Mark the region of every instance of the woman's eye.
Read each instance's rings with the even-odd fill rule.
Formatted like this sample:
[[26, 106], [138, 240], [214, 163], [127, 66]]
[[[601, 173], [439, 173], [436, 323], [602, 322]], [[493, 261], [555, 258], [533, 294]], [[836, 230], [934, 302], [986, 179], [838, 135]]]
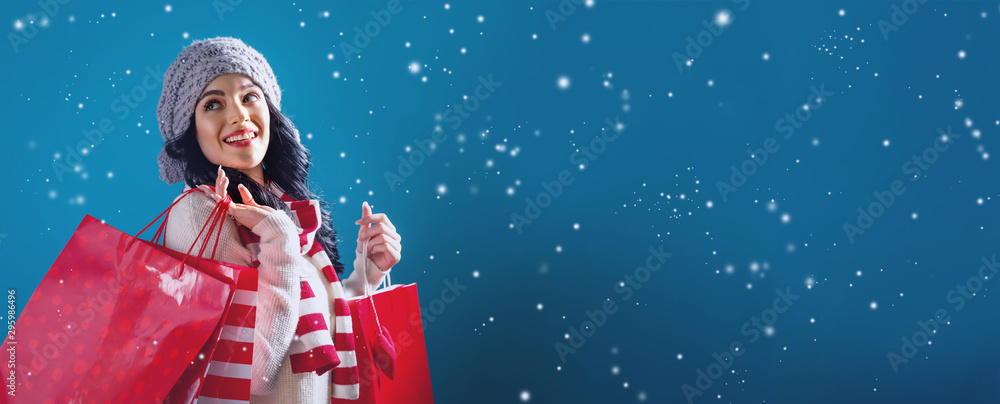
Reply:
[[206, 111], [211, 111], [216, 109], [217, 108], [212, 108], [213, 105], [217, 105], [218, 103], [219, 102], [212, 100], [214, 101], [209, 101], [209, 102], [205, 104], [204, 109]]
[[[255, 101], [259, 99], [259, 95], [257, 93], [251, 92], [244, 96], [244, 102], [248, 102]], [[251, 101], [247, 99], [250, 97], [252, 97]]]

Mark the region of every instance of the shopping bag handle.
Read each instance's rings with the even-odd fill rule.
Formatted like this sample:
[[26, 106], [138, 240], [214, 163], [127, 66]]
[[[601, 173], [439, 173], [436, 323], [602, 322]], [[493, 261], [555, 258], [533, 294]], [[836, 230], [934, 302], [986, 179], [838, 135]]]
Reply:
[[[166, 214], [169, 218], [169, 213], [174, 206], [178, 203], [185, 197], [198, 189], [191, 189], [183, 192], [180, 198], [177, 199], [158, 216], [145, 227], [136, 234], [126, 247], [126, 249], [130, 248], [137, 238], [138, 239], [141, 234], [155, 223], [162, 217]], [[161, 234], [164, 226], [161, 224], [156, 233], [153, 239], [154, 243]], [[165, 218], [164, 223], [167, 222]]]
[[[183, 265], [193, 249], [198, 240], [207, 227], [209, 230], [196, 257], [198, 263], [200, 262], [213, 232], [213, 230], [216, 234], [215, 242], [210, 259], [214, 259], [222, 229], [225, 226], [223, 221], [227, 212], [231, 198], [227, 193], [223, 199], [218, 202], [212, 210], [208, 219], [182, 260], [181, 267], [183, 272]], [[215, 227], [218, 223], [218, 228]]]
[[373, 313], [374, 313], [378, 330], [381, 330], [382, 328], [379, 321], [376, 308], [373, 299], [371, 298], [370, 287], [368, 280], [367, 250], [368, 240], [363, 241], [362, 254], [362, 263], [364, 270], [364, 275], [363, 279], [365, 296], [370, 303], [371, 304]]
[[[211, 229], [203, 242], [197, 258], [200, 261], [202, 255], [206, 249], [212, 233], [216, 232], [216, 238], [211, 257], [214, 260], [223, 226], [223, 221], [231, 198], [227, 193], [224, 199], [216, 204], [195, 240], [188, 250], [186, 256], [190, 254], [194, 247], [206, 228]], [[138, 240], [140, 235], [155, 223], [162, 217], [164, 218], [157, 230], [151, 242], [156, 243], [165, 242], [165, 225], [169, 218], [169, 214], [173, 207], [185, 197], [195, 192], [199, 192], [201, 189], [193, 188], [183, 192], [180, 197], [169, 206], [158, 216], [134, 236], [126, 246], [126, 251], [130, 248], [135, 241]], [[181, 262], [183, 271], [183, 264], [186, 260], [187, 256]]]

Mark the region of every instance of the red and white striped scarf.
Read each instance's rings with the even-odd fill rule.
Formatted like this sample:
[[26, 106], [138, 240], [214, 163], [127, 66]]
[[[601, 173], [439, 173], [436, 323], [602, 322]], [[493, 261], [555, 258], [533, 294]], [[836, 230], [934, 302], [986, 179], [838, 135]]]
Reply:
[[[320, 309], [329, 302], [315, 296], [314, 290], [325, 286], [311, 284], [305, 280], [301, 281], [301, 294], [299, 304], [299, 318], [295, 334], [289, 350], [292, 373], [316, 372], [319, 376], [332, 370], [332, 398], [354, 400], [359, 397], [359, 380], [351, 315], [345, 292], [331, 261], [320, 243], [314, 239], [321, 225], [319, 200], [307, 200], [297, 201], [286, 194], [274, 183], [270, 183], [270, 190], [288, 205], [291, 217], [298, 227], [301, 250], [309, 262], [322, 272], [331, 285], [333, 293], [333, 304], [329, 311], [334, 317], [334, 327], [330, 328], [327, 320]], [[260, 238], [249, 229], [240, 225], [238, 231], [242, 242], [252, 252], [252, 267], [258, 267], [259, 242]]]

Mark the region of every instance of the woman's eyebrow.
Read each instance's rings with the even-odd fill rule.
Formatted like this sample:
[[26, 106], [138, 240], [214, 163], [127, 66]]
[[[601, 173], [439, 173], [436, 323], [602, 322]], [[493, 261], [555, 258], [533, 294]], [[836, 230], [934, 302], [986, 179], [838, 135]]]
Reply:
[[[210, 95], [218, 95], [223, 97], [225, 96], [225, 92], [221, 90], [208, 90], [200, 95], [196, 102], [197, 105], [201, 100]], [[249, 88], [257, 88], [256, 84], [250, 83], [244, 85], [240, 88], [240, 92]]]

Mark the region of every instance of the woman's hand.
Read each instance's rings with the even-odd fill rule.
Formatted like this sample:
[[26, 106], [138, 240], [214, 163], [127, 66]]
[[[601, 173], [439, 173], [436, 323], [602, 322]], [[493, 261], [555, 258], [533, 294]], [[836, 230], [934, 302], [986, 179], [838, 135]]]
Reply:
[[360, 224], [356, 254], [361, 255], [364, 241], [368, 240], [368, 258], [374, 262], [382, 271], [387, 271], [401, 260], [401, 237], [396, 231], [394, 226], [386, 215], [382, 213], [373, 214], [368, 202], [364, 202], [362, 208], [362, 218], [354, 223]]
[[[247, 228], [252, 229], [270, 213], [275, 211], [275, 209], [265, 205], [259, 205], [253, 199], [248, 189], [240, 183], [239, 188], [241, 196], [245, 203], [241, 204], [230, 201], [227, 213], [233, 216], [237, 222]], [[218, 202], [222, 200], [230, 183], [220, 165], [218, 171], [218, 175], [214, 190], [210, 187], [206, 185], [199, 185], [198, 188], [212, 196]]]

